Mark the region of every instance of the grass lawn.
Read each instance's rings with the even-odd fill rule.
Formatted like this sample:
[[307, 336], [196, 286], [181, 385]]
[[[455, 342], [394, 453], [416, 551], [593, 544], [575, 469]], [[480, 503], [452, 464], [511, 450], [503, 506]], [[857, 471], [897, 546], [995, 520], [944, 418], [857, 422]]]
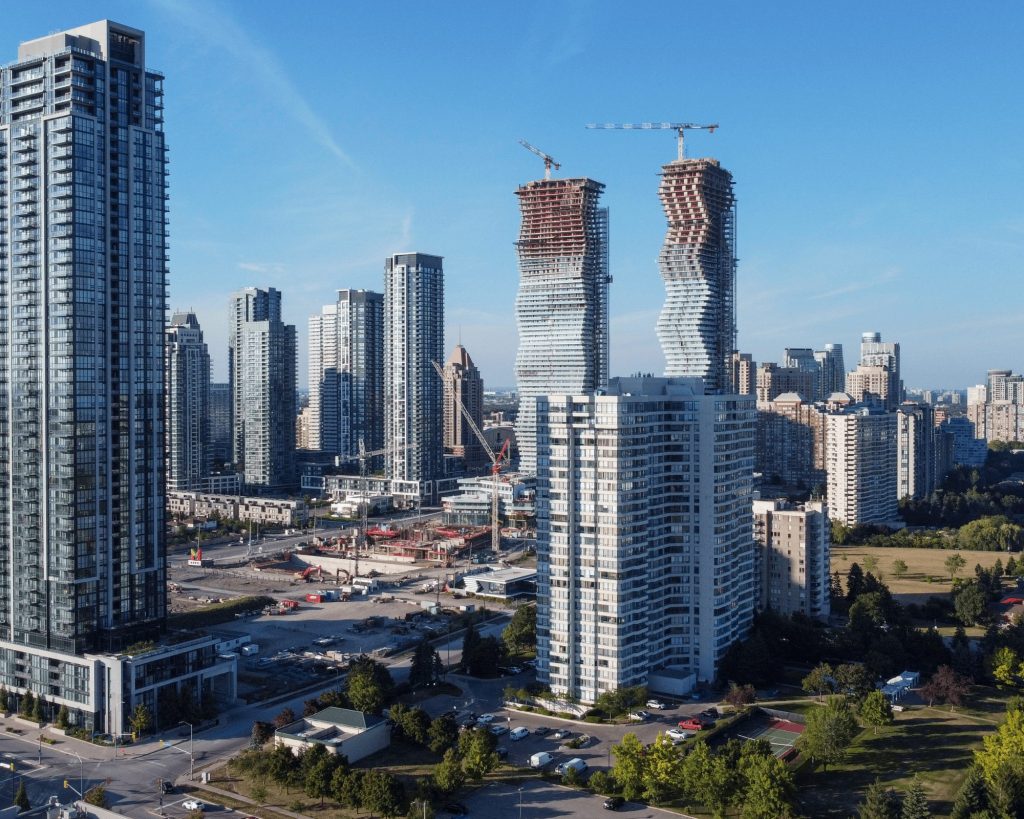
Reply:
[[[955, 550], [918, 548], [895, 548], [860, 546], [842, 546], [832, 545], [830, 573], [838, 571], [843, 579], [844, 587], [850, 564], [856, 562], [865, 570], [863, 559], [867, 554], [877, 558], [878, 564], [875, 574], [881, 577], [896, 598], [905, 603], [923, 603], [931, 596], [941, 596], [951, 591], [951, 581], [943, 563]], [[959, 577], [973, 578], [975, 565], [979, 564], [989, 569], [998, 558], [1005, 564], [1008, 554], [1001, 552], [956, 550], [967, 562]], [[892, 562], [900, 558], [907, 564], [908, 572], [901, 578], [897, 578], [892, 572]]]
[[973, 759], [973, 749], [980, 747], [983, 737], [995, 729], [1005, 713], [1005, 697], [994, 689], [978, 688], [972, 693], [967, 707], [950, 713], [948, 706], [931, 708], [916, 706], [911, 710], [897, 714], [894, 725], [874, 733], [869, 727], [854, 740], [848, 758], [841, 764], [826, 771], [805, 766], [798, 775], [799, 795], [805, 813], [817, 817], [847, 817], [854, 813], [868, 786], [878, 777], [884, 784], [903, 791], [916, 773], [920, 777], [934, 816], [948, 815], [957, 792]]

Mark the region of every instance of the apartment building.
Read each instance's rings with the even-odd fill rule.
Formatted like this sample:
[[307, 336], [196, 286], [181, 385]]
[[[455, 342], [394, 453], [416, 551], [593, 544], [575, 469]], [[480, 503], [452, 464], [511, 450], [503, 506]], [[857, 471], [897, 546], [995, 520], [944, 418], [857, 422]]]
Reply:
[[849, 526], [865, 523], [885, 524], [898, 520], [897, 487], [897, 414], [862, 405], [852, 405], [832, 412], [826, 416], [825, 445], [827, 480], [827, 500], [831, 517]]
[[753, 505], [754, 537], [757, 544], [756, 571], [760, 586], [760, 610], [768, 609], [785, 616], [799, 615], [827, 621], [830, 613], [830, 521], [826, 504], [820, 500], [798, 505], [781, 500], [754, 500]]
[[673, 690], [673, 680], [715, 680], [719, 660], [731, 644], [748, 633], [758, 594], [753, 569], [751, 489], [754, 460], [754, 405], [750, 397], [707, 395], [699, 378], [615, 378], [601, 394], [550, 395], [538, 399], [537, 531], [538, 535], [538, 679], [557, 693], [592, 703], [602, 692], [644, 683], [655, 690]]

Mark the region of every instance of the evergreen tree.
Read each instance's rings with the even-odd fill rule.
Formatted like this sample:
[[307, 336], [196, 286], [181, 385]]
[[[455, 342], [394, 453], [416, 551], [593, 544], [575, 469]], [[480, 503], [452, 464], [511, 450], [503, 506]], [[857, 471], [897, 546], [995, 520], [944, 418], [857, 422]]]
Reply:
[[868, 788], [865, 794], [865, 799], [858, 808], [858, 819], [899, 819], [899, 809], [897, 800], [894, 792], [883, 785], [877, 778]]
[[[62, 704], [59, 708], [55, 722], [55, 727], [63, 730], [68, 728], [70, 723], [70, 712], [66, 705]], [[0, 692], [0, 698], [2, 698], [2, 692]]]
[[865, 590], [863, 571], [858, 563], [854, 562], [850, 566], [847, 577], [847, 593], [846, 598], [848, 603], [852, 604]]
[[1005, 568], [1005, 576], [1014, 577], [1019, 573], [1019, 567], [1015, 558], [1011, 555], [1008, 559]]
[[19, 813], [29, 811], [31, 807], [23, 777], [20, 780], [18, 789], [13, 804], [19, 808]]
[[930, 819], [931, 814], [921, 781], [915, 776], [905, 795], [899, 819]]
[[981, 815], [987, 815], [991, 805], [990, 794], [981, 768], [977, 765], [972, 765], [968, 770], [967, 775], [956, 797], [951, 814], [951, 819], [969, 819]]
[[21, 708], [20, 712], [22, 717], [30, 718], [33, 712], [35, 704], [35, 699], [31, 690], [27, 690], [21, 700]]
[[436, 679], [436, 671], [439, 660], [437, 651], [429, 641], [424, 639], [416, 647], [412, 660], [408, 679], [410, 687], [417, 688], [431, 685]]

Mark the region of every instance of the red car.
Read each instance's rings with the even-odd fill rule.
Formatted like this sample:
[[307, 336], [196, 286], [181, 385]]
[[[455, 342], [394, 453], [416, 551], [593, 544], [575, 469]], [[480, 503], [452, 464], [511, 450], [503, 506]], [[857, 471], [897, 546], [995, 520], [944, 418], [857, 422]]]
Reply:
[[683, 730], [692, 731], [699, 731], [704, 729], [705, 725], [699, 720], [694, 718], [691, 718], [680, 721], [677, 726]]

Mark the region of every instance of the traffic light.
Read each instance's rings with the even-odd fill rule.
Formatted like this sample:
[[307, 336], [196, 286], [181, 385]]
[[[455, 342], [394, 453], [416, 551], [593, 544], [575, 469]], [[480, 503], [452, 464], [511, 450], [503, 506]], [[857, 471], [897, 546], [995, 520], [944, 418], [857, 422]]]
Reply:
[[63, 781], [63, 785], [64, 789], [69, 789], [69, 783], [67, 779], [66, 779], [64, 780]]

